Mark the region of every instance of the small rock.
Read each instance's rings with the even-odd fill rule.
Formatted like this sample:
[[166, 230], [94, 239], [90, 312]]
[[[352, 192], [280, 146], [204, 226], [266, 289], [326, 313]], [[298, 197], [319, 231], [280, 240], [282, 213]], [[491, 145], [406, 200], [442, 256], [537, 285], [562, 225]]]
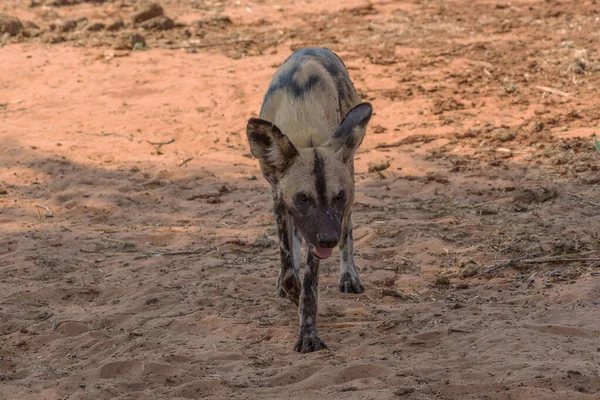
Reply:
[[399, 388], [394, 391], [394, 395], [399, 396], [404, 396], [411, 393], [415, 392], [415, 388], [413, 387], [403, 387]]
[[567, 48], [573, 48], [574, 46], [574, 41], [570, 40], [566, 40], [559, 43], [560, 47]]
[[88, 31], [93, 32], [97, 32], [102, 30], [105, 29], [106, 25], [104, 23], [100, 22], [94, 22], [96, 23], [92, 23], [86, 26], [85, 30]]
[[119, 18], [112, 21], [106, 25], [106, 30], [109, 31], [117, 31], [123, 28], [124, 27], [124, 23], [122, 19]]
[[140, 26], [147, 30], [168, 30], [173, 29], [175, 25], [174, 21], [170, 18], [166, 16], [160, 16], [145, 21], [140, 24]]
[[155, 304], [159, 302], [159, 299], [155, 297], [149, 299], [147, 299], [145, 303], [147, 304], [145, 305], [150, 305]]
[[119, 37], [113, 47], [116, 50], [131, 50], [137, 47], [145, 47], [146, 43], [144, 37], [137, 33], [125, 33]]
[[252, 175], [248, 177], [248, 180], [255, 181], [253, 180], [257, 180], [257, 179], [256, 175]]
[[579, 59], [574, 59], [573, 62], [573, 66], [572, 66], [574, 73], [579, 74], [584, 74], [586, 70], [587, 65], [583, 60]]
[[163, 9], [159, 4], [153, 3], [145, 7], [140, 9], [132, 14], [131, 18], [134, 23], [138, 24], [156, 17], [162, 16], [164, 13]]
[[59, 34], [45, 34], [40, 40], [44, 43], [55, 44], [60, 43], [65, 41], [66, 39], [63, 35]]
[[251, 245], [252, 247], [261, 248], [268, 248], [273, 247], [277, 244], [274, 241], [265, 236], [263, 237], [257, 238]]
[[494, 131], [495, 138], [499, 141], [504, 142], [512, 141], [515, 137], [514, 133], [511, 132], [506, 129], [503, 128], [499, 128]]
[[376, 125], [372, 128], [372, 132], [375, 134], [378, 134], [385, 133], [387, 130], [388, 129], [380, 125]]
[[476, 264], [468, 264], [461, 272], [461, 276], [465, 278], [471, 277], [477, 275], [479, 271], [479, 270]]
[[32, 21], [23, 21], [22, 23], [24, 28], [27, 29], [32, 29], [39, 30], [40, 28], [37, 24]]
[[390, 167], [391, 163], [391, 159], [387, 159], [389, 160], [378, 162], [380, 163], [375, 163], [369, 162], [368, 165], [368, 172], [372, 173], [373, 172], [379, 172], [384, 170]]
[[225, 27], [233, 24], [232, 20], [227, 16], [220, 16], [202, 20], [198, 20], [193, 23], [193, 27], [194, 26], [201, 29], [208, 27]]
[[450, 280], [447, 276], [443, 275], [438, 275], [435, 280], [434, 285], [440, 287], [448, 287], [450, 284]]
[[539, 121], [535, 123], [532, 129], [532, 132], [535, 133], [540, 132], [544, 129], [545, 125], [544, 122], [540, 121]]
[[55, 31], [59, 33], [66, 33], [72, 31], [76, 29], [79, 21], [71, 19], [67, 19], [69, 20], [59, 20], [49, 25], [50, 29], [50, 30]]
[[517, 92], [518, 90], [516, 86], [511, 84], [507, 84], [503, 86], [504, 91], [508, 94], [513, 94]]
[[527, 188], [518, 188], [515, 193], [513, 197], [513, 202], [527, 205], [528, 204], [538, 203], [542, 203], [554, 198], [557, 197], [558, 193], [555, 189], [549, 189], [539, 186], [535, 187]]
[[21, 21], [17, 18], [6, 14], [0, 13], [0, 34], [4, 33], [8, 33], [10, 36], [14, 36], [20, 33], [23, 28]]

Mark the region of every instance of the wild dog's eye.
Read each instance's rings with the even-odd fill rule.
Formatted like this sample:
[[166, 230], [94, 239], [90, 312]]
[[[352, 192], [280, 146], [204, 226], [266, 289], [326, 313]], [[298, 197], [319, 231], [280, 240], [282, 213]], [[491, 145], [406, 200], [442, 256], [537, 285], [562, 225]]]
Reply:
[[296, 196], [297, 200], [304, 203], [307, 202], [308, 202], [308, 198], [306, 194], [302, 193], [298, 193]]
[[346, 196], [346, 192], [344, 190], [340, 190], [338, 194], [336, 195], [335, 199], [339, 201], [341, 201], [345, 200]]

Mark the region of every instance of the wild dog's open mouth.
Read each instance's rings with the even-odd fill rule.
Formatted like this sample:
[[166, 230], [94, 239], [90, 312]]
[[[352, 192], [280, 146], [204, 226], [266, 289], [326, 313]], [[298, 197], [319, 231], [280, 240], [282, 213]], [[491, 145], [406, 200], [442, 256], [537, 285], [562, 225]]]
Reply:
[[316, 246], [313, 245], [314, 253], [318, 258], [322, 259], [326, 259], [331, 256], [333, 252], [333, 248], [324, 248]]

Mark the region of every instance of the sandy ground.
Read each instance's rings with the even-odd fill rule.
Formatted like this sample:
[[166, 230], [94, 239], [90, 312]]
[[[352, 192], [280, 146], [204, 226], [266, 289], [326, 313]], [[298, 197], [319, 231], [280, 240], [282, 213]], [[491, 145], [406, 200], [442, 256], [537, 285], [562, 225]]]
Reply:
[[[1, 2], [0, 12], [20, 18], [23, 27], [0, 37], [0, 399], [39, 399], [596, 399], [600, 398], [600, 155], [592, 145], [600, 117], [600, 5], [595, 1], [308, 1], [163, 1], [165, 15], [143, 25], [133, 24], [131, 15], [142, 6], [138, 1], [22, 0]], [[362, 296], [337, 292], [337, 255], [323, 263], [320, 293], [320, 333], [331, 349], [302, 356], [292, 351], [298, 324], [294, 304], [275, 296], [278, 254], [268, 187], [248, 149], [244, 132], [246, 119], [256, 115], [270, 76], [293, 49], [311, 45], [327, 46], [342, 55], [364, 99], [372, 102], [376, 112], [357, 158], [356, 253], [366, 291]]]

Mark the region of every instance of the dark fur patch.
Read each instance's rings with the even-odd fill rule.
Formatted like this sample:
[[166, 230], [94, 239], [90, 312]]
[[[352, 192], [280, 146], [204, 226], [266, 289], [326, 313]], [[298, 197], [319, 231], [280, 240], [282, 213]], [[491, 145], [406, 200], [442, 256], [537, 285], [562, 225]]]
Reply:
[[322, 157], [318, 153], [317, 149], [313, 149], [314, 153], [314, 166], [313, 173], [315, 180], [315, 184], [316, 192], [318, 199], [318, 203], [323, 207], [328, 205], [327, 187], [326, 183], [325, 170], [325, 163]]
[[268, 98], [278, 91], [286, 89], [290, 91], [295, 97], [301, 97], [322, 82], [321, 77], [314, 75], [310, 76], [302, 85], [296, 81], [295, 77], [302, 64], [303, 60], [308, 58], [314, 60], [323, 66], [331, 77], [333, 78], [338, 96], [338, 106], [340, 110], [346, 109], [348, 105], [352, 103], [352, 98], [351, 94], [354, 89], [345, 65], [341, 59], [336, 54], [325, 48], [306, 48], [294, 52], [284, 63], [293, 63], [293, 65], [289, 70], [270, 85], [264, 98], [263, 105], [267, 102]]
[[[248, 122], [246, 130], [247, 136], [250, 146], [250, 150], [253, 156], [260, 159], [271, 167], [281, 170], [292, 164], [298, 153], [296, 149], [291, 142], [281, 131], [277, 126], [270, 122], [257, 118], [251, 118]], [[269, 165], [268, 155], [273, 149], [278, 150], [285, 161], [283, 165]]]
[[281, 90], [288, 90], [295, 98], [299, 98], [311, 91], [322, 82], [321, 77], [317, 75], [310, 75], [304, 82], [300, 83], [296, 80], [296, 75], [301, 66], [301, 63], [297, 63], [288, 71], [271, 84], [268, 89], [264, 99], [263, 104], [267, 103], [267, 99], [275, 93]]
[[371, 117], [372, 113], [372, 107], [370, 103], [361, 103], [349, 111], [334, 133], [334, 138], [340, 138], [346, 136], [350, 136], [353, 129], [357, 127], [361, 128], [365, 128], [369, 121]]
[[270, 138], [267, 134], [260, 132], [255, 132], [257, 131], [248, 134], [250, 140], [251, 140], [255, 142], [266, 148], [270, 147], [272, 143], [271, 139]]

